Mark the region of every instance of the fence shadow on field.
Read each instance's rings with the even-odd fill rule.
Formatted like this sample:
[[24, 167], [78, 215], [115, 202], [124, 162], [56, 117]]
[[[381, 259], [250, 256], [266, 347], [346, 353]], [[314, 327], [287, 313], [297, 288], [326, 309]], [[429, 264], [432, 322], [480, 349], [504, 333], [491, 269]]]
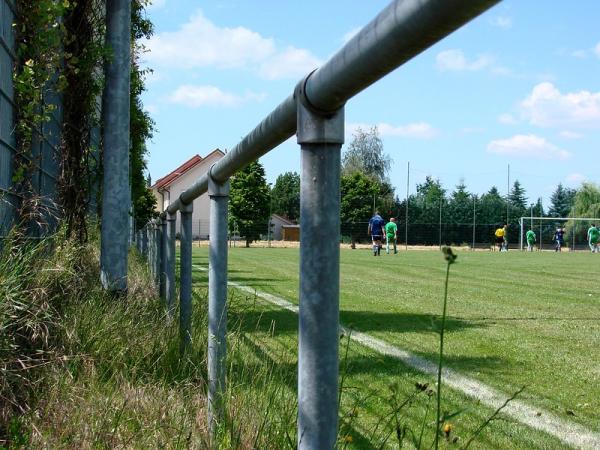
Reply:
[[[343, 325], [361, 332], [381, 331], [399, 333], [425, 332], [434, 333], [439, 325], [439, 317], [426, 314], [400, 313], [381, 313], [364, 311], [340, 311], [340, 321]], [[274, 324], [275, 333], [297, 333], [298, 323], [297, 315], [283, 309], [281, 310], [249, 310], [244, 313], [244, 321], [252, 324], [263, 323]], [[470, 328], [482, 328], [488, 325], [483, 322], [474, 322], [458, 319], [446, 318], [446, 332], [455, 332]], [[252, 331], [248, 329], [244, 331]]]
[[[362, 311], [346, 311], [342, 310], [340, 313], [340, 320], [344, 325], [357, 330], [365, 332], [372, 331], [383, 331], [399, 333], [416, 332], [437, 332], [441, 324], [441, 318], [437, 315], [418, 313], [405, 313]], [[464, 329], [486, 327], [487, 324], [480, 322], [474, 322], [457, 318], [447, 317], [445, 324], [445, 331], [452, 332], [460, 331]]]

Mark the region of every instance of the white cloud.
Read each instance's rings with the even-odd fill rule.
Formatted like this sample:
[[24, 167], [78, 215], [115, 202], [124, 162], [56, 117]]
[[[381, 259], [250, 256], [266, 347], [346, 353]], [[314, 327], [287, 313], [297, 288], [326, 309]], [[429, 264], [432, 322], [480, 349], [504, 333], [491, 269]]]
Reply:
[[587, 180], [587, 177], [580, 173], [573, 173], [568, 175], [565, 179], [566, 182], [572, 185], [578, 185], [583, 182]]
[[579, 139], [583, 137], [583, 135], [579, 133], [573, 132], [568, 130], [564, 130], [559, 133], [559, 135], [560, 137], [566, 139]]
[[158, 9], [164, 7], [166, 3], [166, 0], [151, 0], [151, 2], [147, 7], [150, 9]]
[[265, 94], [248, 93], [242, 96], [222, 91], [219, 87], [207, 85], [200, 86], [196, 85], [182, 85], [175, 90], [168, 98], [169, 102], [192, 107], [210, 106], [225, 107], [233, 107], [247, 101], [256, 100], [262, 100]]
[[549, 160], [550, 159], [566, 159], [571, 156], [569, 152], [560, 148], [541, 137], [532, 134], [528, 135], [516, 135], [510, 138], [501, 140], [495, 140], [490, 142], [487, 147], [487, 152], [499, 155]]
[[466, 57], [462, 50], [456, 49], [451, 49], [440, 52], [436, 57], [436, 64], [438, 69], [444, 71], [475, 71], [484, 69], [493, 63], [493, 59], [491, 56], [483, 54], [478, 56], [474, 59], [470, 60]]
[[496, 16], [491, 20], [491, 24], [496, 27], [507, 29], [512, 27], [512, 18], [507, 16]]
[[583, 59], [587, 58], [588, 54], [587, 50], [579, 49], [577, 50], [575, 50], [570, 54], [574, 57], [579, 59]]
[[522, 115], [534, 125], [545, 127], [563, 127], [596, 128], [600, 127], [600, 92], [581, 91], [563, 94], [551, 83], [544, 82], [535, 86], [530, 94], [521, 103]]
[[498, 116], [498, 121], [503, 124], [510, 125], [512, 125], [518, 123], [517, 119], [511, 114], [507, 113], [505, 113]]
[[599, 57], [600, 57], [600, 42], [598, 42], [594, 49], [594, 53]]
[[319, 59], [312, 55], [308, 50], [292, 47], [288, 47], [285, 51], [281, 52], [266, 60], [260, 67], [259, 73], [265, 78], [269, 80], [287, 78], [298, 78], [319, 67], [323, 63]]
[[227, 28], [220, 28], [204, 17], [203, 12], [199, 11], [177, 31], [160, 33], [152, 37], [147, 44], [150, 51], [147, 55], [148, 60], [157, 64], [163, 64], [171, 67], [194, 68], [213, 66], [223, 68], [236, 68], [259, 62], [275, 53], [275, 45], [272, 39], [263, 38], [260, 34], [243, 27]]
[[222, 69], [233, 69], [246, 68], [257, 71], [260, 75], [270, 79], [289, 77], [297, 77], [320, 65], [320, 61], [307, 50], [289, 47], [282, 50], [278, 49], [273, 39], [264, 37], [258, 33], [245, 27], [219, 27], [205, 17], [202, 11], [198, 11], [177, 31], [159, 33], [149, 39], [147, 45], [149, 51], [145, 56], [151, 66], [186, 69], [212, 67]]
[[146, 111], [153, 115], [157, 115], [160, 111], [159, 107], [157, 105], [153, 104], [145, 104], [144, 107]]
[[342, 41], [344, 44], [351, 40], [362, 28], [363, 27], [357, 27], [344, 34], [343, 38], [342, 36]]
[[[438, 135], [439, 133], [433, 126], [425, 122], [416, 122], [398, 126], [394, 126], [387, 123], [380, 123], [376, 125], [381, 137], [399, 137], [421, 139], [430, 139]], [[353, 135], [358, 128], [364, 130], [369, 130], [374, 126], [370, 124], [360, 123], [350, 123], [346, 125], [347, 135]]]

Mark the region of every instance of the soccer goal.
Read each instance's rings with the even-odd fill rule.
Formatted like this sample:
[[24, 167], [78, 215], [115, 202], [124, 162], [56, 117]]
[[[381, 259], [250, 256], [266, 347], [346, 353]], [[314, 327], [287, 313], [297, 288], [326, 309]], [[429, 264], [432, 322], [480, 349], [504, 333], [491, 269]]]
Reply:
[[581, 250], [589, 250], [588, 245], [587, 233], [592, 224], [600, 226], [600, 219], [596, 218], [551, 217], [534, 217], [524, 216], [519, 219], [520, 231], [519, 245], [522, 251], [527, 244], [527, 234], [531, 229], [535, 235], [535, 250], [552, 250], [556, 249], [556, 244], [555, 235], [558, 228], [564, 229], [564, 233], [563, 237], [564, 241], [562, 248], [570, 251]]

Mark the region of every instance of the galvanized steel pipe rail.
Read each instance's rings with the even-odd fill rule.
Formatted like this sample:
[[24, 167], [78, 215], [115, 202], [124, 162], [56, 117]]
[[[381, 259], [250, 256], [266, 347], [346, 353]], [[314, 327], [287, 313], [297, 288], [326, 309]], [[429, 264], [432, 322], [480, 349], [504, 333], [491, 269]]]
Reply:
[[[345, 104], [352, 97], [500, 1], [496, 0], [396, 0], [387, 7], [327, 62], [304, 80], [305, 87], [303, 91], [308, 102], [316, 111], [334, 112]], [[237, 171], [259, 158], [292, 136], [296, 130], [296, 91], [278, 106], [255, 128], [234, 147], [214, 166], [213, 176], [217, 182], [224, 182]], [[203, 175], [166, 209], [168, 213], [174, 213], [180, 209], [182, 204], [188, 204], [208, 190], [208, 175]]]
[[[172, 221], [178, 210], [182, 215], [181, 250], [180, 326], [183, 352], [191, 343], [191, 211], [193, 200], [208, 191], [211, 198], [211, 241], [209, 255], [209, 423], [213, 434], [222, 413], [222, 393], [225, 389], [227, 266], [226, 224], [227, 220], [228, 181], [231, 176], [296, 133], [301, 147], [301, 216], [302, 244], [300, 250], [300, 290], [298, 372], [298, 449], [330, 449], [336, 446], [338, 413], [339, 241], [332, 238], [339, 235], [340, 159], [344, 133], [344, 106], [347, 100], [498, 2], [500, 0], [396, 0], [387, 7], [324, 65], [304, 78], [287, 98], [204, 175], [167, 208], [161, 218]], [[171, 312], [173, 307], [174, 247], [171, 242], [161, 244], [157, 221], [148, 246], [153, 271], [163, 270], [161, 292]], [[163, 221], [162, 234], [172, 241], [174, 233], [173, 224]]]

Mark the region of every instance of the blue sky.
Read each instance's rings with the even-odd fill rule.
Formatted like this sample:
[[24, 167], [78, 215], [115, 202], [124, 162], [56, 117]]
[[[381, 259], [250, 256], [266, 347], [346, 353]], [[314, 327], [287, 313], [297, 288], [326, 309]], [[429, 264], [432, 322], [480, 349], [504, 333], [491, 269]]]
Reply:
[[[505, 192], [509, 163], [512, 181], [519, 178], [532, 202], [542, 196], [546, 205], [558, 182], [575, 188], [584, 180], [596, 182], [600, 158], [600, 1], [580, 0], [576, 2], [520, 0], [502, 2], [349, 101], [346, 107], [347, 143], [356, 127], [378, 125], [385, 149], [393, 160], [390, 177], [400, 199], [406, 195], [406, 162], [411, 161], [411, 193], [427, 174], [439, 178], [450, 192], [462, 178], [471, 192], [481, 194], [494, 185]], [[146, 64], [155, 71], [148, 79], [144, 102], [159, 128], [150, 145], [149, 170], [154, 181], [197, 153], [202, 156], [217, 148], [231, 148], [291, 92], [298, 79], [334, 54], [350, 36], [367, 23], [390, 2], [378, 0], [279, 1], [221, 0], [202, 2], [187, 0], [155, 0], [148, 13], [155, 25], [155, 35], [147, 44]], [[284, 171], [299, 171], [299, 150], [294, 137], [261, 159], [271, 183]]]

